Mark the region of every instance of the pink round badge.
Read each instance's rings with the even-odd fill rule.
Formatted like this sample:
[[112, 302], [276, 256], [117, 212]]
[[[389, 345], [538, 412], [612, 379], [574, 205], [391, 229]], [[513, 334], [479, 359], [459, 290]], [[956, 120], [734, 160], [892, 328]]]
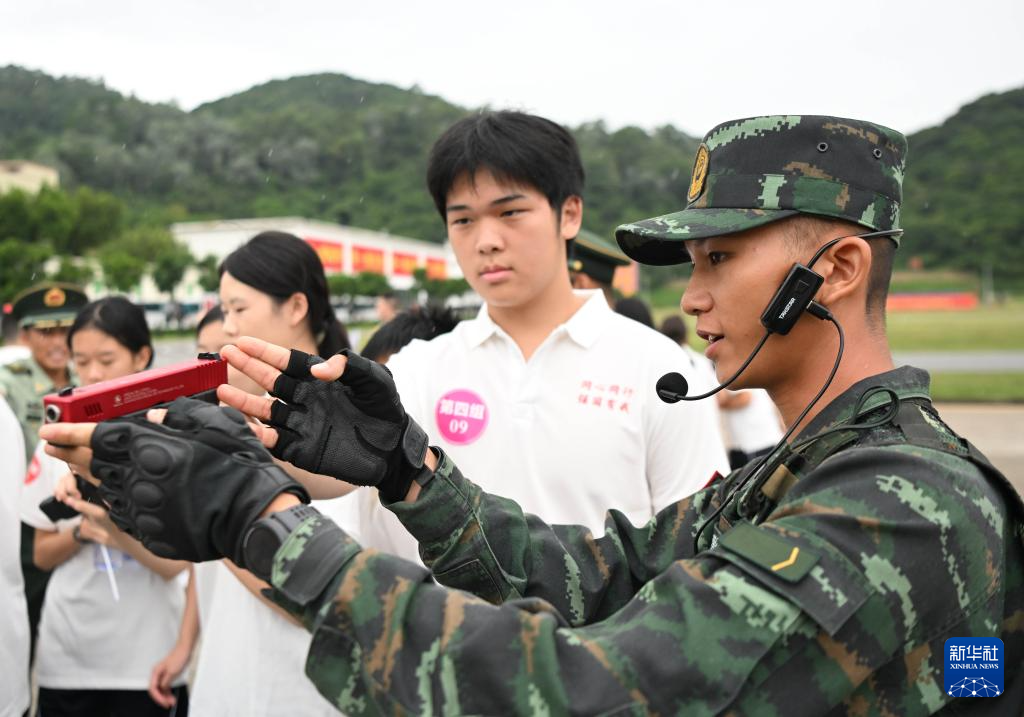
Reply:
[[437, 426], [445, 440], [452, 444], [463, 445], [472, 443], [481, 436], [487, 425], [489, 417], [487, 406], [479, 395], [467, 389], [456, 389], [446, 392], [438, 401], [435, 408], [435, 418]]

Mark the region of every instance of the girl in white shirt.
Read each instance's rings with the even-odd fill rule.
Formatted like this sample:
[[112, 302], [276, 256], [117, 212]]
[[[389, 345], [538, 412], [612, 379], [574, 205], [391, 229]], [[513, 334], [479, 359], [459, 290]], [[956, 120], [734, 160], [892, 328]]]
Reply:
[[[228, 560], [198, 564], [193, 574], [198, 602], [198, 625], [182, 625], [182, 636], [194, 635], [202, 629], [190, 707], [193, 715], [222, 717], [337, 716], [337, 710], [317, 692], [304, 673], [311, 638], [308, 632], [259, 593], [270, 586]], [[220, 297], [223, 314], [222, 336], [217, 340], [215, 321], [205, 322], [200, 339], [204, 350], [219, 350], [220, 346], [244, 334], [327, 357], [348, 346], [348, 337], [331, 309], [323, 267], [313, 248], [295, 236], [280, 232], [263, 232], [229, 255], [221, 265]], [[351, 490], [351, 486], [331, 478], [308, 474], [286, 465], [290, 473], [305, 484], [314, 499], [334, 498]], [[162, 690], [162, 682], [185, 666], [185, 653], [178, 648], [154, 670], [154, 690]], [[352, 521], [346, 514], [355, 507], [348, 497], [327, 502], [315, 501], [318, 509], [344, 525]], [[262, 395], [264, 390], [230, 368], [229, 383]]]
[[[21, 496], [21, 520], [35, 528], [34, 561], [42, 569], [53, 570], [42, 612], [36, 661], [40, 717], [111, 715], [166, 715], [170, 713], [148, 697], [149, 669], [175, 642], [185, 592], [176, 577], [187, 568], [187, 563], [159, 558], [112, 524], [104, 508], [73, 499], [78, 497], [68, 465], [46, 454], [40, 442], [30, 464]], [[122, 297], [107, 297], [84, 306], [69, 331], [68, 341], [76, 371], [85, 386], [147, 369], [154, 353], [143, 310]], [[80, 517], [55, 523], [39, 510], [39, 502], [57, 491], [61, 497], [71, 494], [70, 504], [81, 512]], [[185, 713], [187, 698], [179, 687], [177, 716]]]

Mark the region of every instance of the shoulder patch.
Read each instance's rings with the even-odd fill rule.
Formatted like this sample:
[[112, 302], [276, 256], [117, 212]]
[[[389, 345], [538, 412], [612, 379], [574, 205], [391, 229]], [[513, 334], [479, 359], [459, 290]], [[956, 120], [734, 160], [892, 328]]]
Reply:
[[821, 557], [806, 547], [796, 546], [770, 531], [758, 529], [748, 523], [741, 523], [724, 534], [718, 542], [721, 547], [738, 555], [778, 577], [792, 583], [798, 582], [804, 578]]
[[28, 363], [23, 360], [17, 360], [3, 366], [11, 373], [18, 375], [27, 374], [31, 374], [31, 368]]

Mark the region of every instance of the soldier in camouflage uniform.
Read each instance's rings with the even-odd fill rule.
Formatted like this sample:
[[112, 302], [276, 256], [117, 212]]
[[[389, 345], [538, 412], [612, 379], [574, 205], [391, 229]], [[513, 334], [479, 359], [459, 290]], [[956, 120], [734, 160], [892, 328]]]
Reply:
[[[821, 249], [817, 317], [802, 317], [787, 335], [772, 337], [736, 384], [766, 387], [798, 433], [762, 462], [748, 464], [636, 528], [612, 509], [601, 537], [574, 526], [548, 526], [510, 501], [482, 492], [407, 418], [384, 368], [352, 354], [326, 362], [249, 339], [224, 350], [230, 361], [286, 402], [221, 391], [222, 398], [271, 425], [257, 429], [274, 454], [310, 470], [373, 486], [418, 541], [428, 569], [367, 549], [301, 501], [304, 492], [261, 452], [239, 413], [187, 401], [174, 403], [163, 425], [134, 421], [43, 428], [46, 439], [79, 447], [52, 452], [91, 466], [112, 506], [111, 517], [161, 555], [199, 560], [227, 555], [272, 582], [274, 598], [314, 633], [306, 672], [326, 697], [348, 714], [617, 714], [852, 715], [1021, 714], [1024, 701], [1024, 504], [1005, 480], [972, 445], [945, 426], [928, 399], [928, 375], [911, 367], [893, 369], [881, 325], [891, 239], [850, 236], [851, 223], [863, 234], [896, 228], [906, 143], [899, 133], [861, 121], [784, 115], [731, 122], [711, 130], [699, 151], [685, 211], [619, 228], [618, 240], [629, 256], [651, 263], [695, 262], [683, 306], [697, 317], [721, 378], [732, 373], [758, 341], [757, 316], [795, 260]], [[1005, 643], [1005, 693], [992, 699], [955, 698], [943, 691], [943, 641], [957, 636], [997, 636]], [[816, 410], [801, 411], [822, 388], [839, 344], [831, 318], [844, 327], [850, 345]]]
[[[17, 323], [21, 340], [32, 351], [29, 358], [14, 360], [0, 367], [0, 399], [6, 400], [21, 426], [25, 445], [26, 465], [31, 462], [38, 440], [38, 430], [43, 420], [43, 397], [73, 383], [74, 376], [68, 360], [67, 333], [79, 309], [87, 303], [86, 295], [76, 286], [50, 282], [31, 287], [14, 298], [11, 315]], [[23, 523], [21, 527], [21, 555], [26, 597], [28, 603], [33, 655], [39, 618], [49, 573], [36, 567], [33, 561], [34, 528]]]

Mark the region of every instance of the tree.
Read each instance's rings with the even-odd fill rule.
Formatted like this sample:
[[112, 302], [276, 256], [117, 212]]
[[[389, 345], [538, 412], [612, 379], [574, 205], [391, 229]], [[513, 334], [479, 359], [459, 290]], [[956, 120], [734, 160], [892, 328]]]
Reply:
[[444, 305], [448, 298], [462, 295], [471, 289], [465, 279], [436, 279], [428, 278], [425, 268], [419, 268], [414, 271], [414, 283], [413, 287], [416, 292], [424, 292], [428, 295], [427, 304]]
[[44, 275], [43, 265], [51, 254], [50, 247], [44, 243], [29, 243], [13, 237], [0, 241], [0, 301], [10, 301], [16, 294], [42, 279]]
[[76, 261], [73, 257], [65, 256], [61, 258], [58, 269], [50, 275], [51, 280], [69, 283], [84, 287], [93, 280], [95, 272], [92, 265], [85, 261], [80, 260]]
[[31, 239], [32, 217], [32, 198], [22, 190], [15, 189], [0, 195], [0, 238], [14, 238], [26, 241]]
[[123, 233], [111, 242], [140, 257], [154, 257], [174, 245], [176, 241], [171, 233], [165, 228], [157, 226], [137, 226]]
[[159, 290], [168, 294], [171, 301], [174, 301], [174, 290], [181, 281], [188, 267], [194, 263], [194, 258], [188, 248], [182, 243], [174, 239], [169, 243], [162, 245], [154, 257], [152, 268], [152, 277]]
[[110, 287], [120, 292], [128, 293], [140, 283], [146, 269], [146, 262], [122, 243], [117, 241], [106, 244], [100, 248], [97, 254], [103, 273], [105, 283]]
[[341, 297], [344, 296], [353, 296], [356, 294], [355, 287], [356, 286], [355, 277], [345, 274], [332, 274], [327, 277], [328, 290], [331, 296]]
[[77, 206], [77, 221], [69, 236], [67, 251], [75, 255], [82, 255], [88, 250], [96, 247], [116, 237], [121, 233], [124, 210], [123, 204], [114, 196], [105, 192], [95, 191], [87, 187], [81, 187], [74, 193], [74, 200]]
[[217, 292], [219, 288], [220, 277], [218, 269], [220, 263], [216, 256], [212, 255], [208, 255], [201, 260], [196, 262], [195, 266], [199, 271], [199, 283], [203, 290], [207, 292]]
[[78, 220], [76, 204], [69, 195], [58, 189], [43, 187], [35, 197], [32, 203], [32, 225], [31, 238], [49, 241], [57, 254], [69, 253], [69, 239]]
[[357, 296], [375, 297], [392, 292], [393, 290], [387, 279], [381, 274], [365, 271], [355, 275], [354, 292]]
[[328, 287], [330, 295], [334, 297], [343, 297], [350, 313], [355, 311], [358, 297], [375, 297], [393, 291], [388, 281], [383, 275], [365, 271], [353, 276], [342, 274], [335, 274], [327, 277]]

